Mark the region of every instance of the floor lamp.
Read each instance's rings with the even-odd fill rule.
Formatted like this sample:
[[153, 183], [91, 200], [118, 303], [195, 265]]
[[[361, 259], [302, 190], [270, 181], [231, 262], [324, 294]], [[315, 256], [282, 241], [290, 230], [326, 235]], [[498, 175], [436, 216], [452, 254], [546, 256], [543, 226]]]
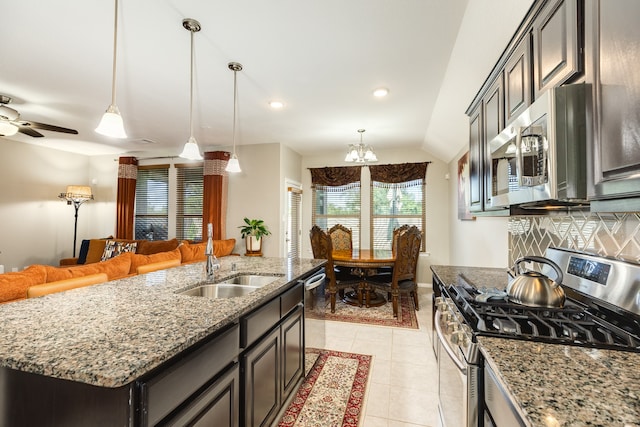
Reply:
[[92, 190], [90, 186], [78, 186], [72, 185], [67, 187], [66, 192], [60, 193], [59, 198], [66, 201], [68, 205], [73, 205], [75, 209], [74, 238], [73, 236], [73, 257], [76, 258], [77, 221], [78, 223], [78, 210], [83, 203], [89, 200], [93, 200]]

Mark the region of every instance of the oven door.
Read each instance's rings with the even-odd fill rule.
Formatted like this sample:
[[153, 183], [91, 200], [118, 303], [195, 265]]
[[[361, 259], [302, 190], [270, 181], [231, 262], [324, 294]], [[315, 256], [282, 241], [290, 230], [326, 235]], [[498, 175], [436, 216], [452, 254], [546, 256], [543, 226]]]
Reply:
[[478, 366], [468, 364], [457, 347], [450, 342], [450, 337], [447, 333], [441, 310], [436, 310], [435, 326], [437, 338], [438, 354], [438, 407], [441, 426], [446, 427], [478, 427], [478, 377], [479, 371]]

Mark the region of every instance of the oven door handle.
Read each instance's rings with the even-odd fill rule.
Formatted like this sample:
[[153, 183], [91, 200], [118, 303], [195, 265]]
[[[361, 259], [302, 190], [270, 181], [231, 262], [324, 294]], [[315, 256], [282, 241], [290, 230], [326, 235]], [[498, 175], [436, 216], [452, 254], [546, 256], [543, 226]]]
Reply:
[[436, 309], [436, 318], [434, 319], [436, 332], [438, 339], [442, 346], [461, 372], [466, 376], [466, 366], [464, 362], [460, 361], [455, 352], [451, 347], [449, 343], [445, 338], [440, 325], [441, 311]]

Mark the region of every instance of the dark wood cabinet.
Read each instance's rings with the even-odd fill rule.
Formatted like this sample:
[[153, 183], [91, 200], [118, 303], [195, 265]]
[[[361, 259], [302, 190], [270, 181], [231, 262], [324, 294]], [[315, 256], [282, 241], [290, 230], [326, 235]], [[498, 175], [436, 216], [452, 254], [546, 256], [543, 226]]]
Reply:
[[239, 418], [239, 392], [240, 388], [239, 379], [239, 367], [237, 363], [234, 363], [213, 383], [204, 390], [186, 406], [182, 408], [167, 421], [162, 423], [165, 426], [170, 426], [181, 427], [187, 425], [195, 427], [207, 427], [211, 426], [222, 427], [237, 427], [240, 425]]
[[600, 1], [586, 0], [585, 5], [585, 23], [586, 81], [593, 86], [593, 127], [592, 178], [593, 188], [590, 193], [592, 211], [640, 211], [640, 81], [638, 77], [640, 68], [640, 55], [637, 44], [640, 39], [640, 27], [637, 23], [640, 12], [640, 2], [632, 0]]
[[505, 119], [507, 125], [514, 119], [530, 105], [532, 100], [531, 55], [531, 42], [529, 34], [525, 34], [506, 61], [504, 68], [504, 87]]
[[483, 99], [483, 103], [485, 127], [484, 143], [482, 152], [483, 158], [483, 196], [484, 198], [483, 207], [484, 211], [493, 210], [492, 199], [494, 185], [495, 169], [496, 165], [493, 164], [489, 143], [504, 129], [504, 93], [503, 76], [501, 73], [488, 91]]
[[[236, 363], [239, 351], [239, 325], [235, 324], [218, 334], [214, 338], [197, 345], [171, 362], [164, 364], [155, 371], [138, 381], [140, 413], [140, 426], [152, 426], [165, 422], [178, 407], [185, 405], [199, 407], [194, 401], [208, 400], [200, 390], [204, 387], [208, 387], [215, 382], [215, 378], [229, 366]], [[189, 413], [195, 412], [190, 409]]]
[[470, 115], [469, 155], [469, 200], [471, 212], [481, 212], [483, 209], [483, 195], [482, 191], [483, 175], [483, 167], [482, 167], [484, 155], [483, 151], [484, 143], [484, 134], [483, 111], [481, 103]]
[[545, 5], [532, 24], [534, 95], [535, 99], [546, 90], [561, 85], [575, 75], [582, 71], [581, 39], [578, 24], [581, 17], [578, 13], [578, 0], [552, 0]]
[[[283, 405], [297, 388], [304, 376], [304, 326], [303, 285], [299, 283], [276, 299], [245, 317], [254, 321], [241, 320], [241, 324], [248, 324], [247, 336], [255, 336], [254, 329], [267, 330], [266, 334], [250, 342], [248, 348], [241, 354], [241, 379], [243, 386], [241, 409], [243, 416], [243, 426], [248, 427], [269, 426], [280, 413]], [[255, 319], [272, 319], [270, 324], [255, 321]], [[277, 310], [277, 316], [273, 315]]]

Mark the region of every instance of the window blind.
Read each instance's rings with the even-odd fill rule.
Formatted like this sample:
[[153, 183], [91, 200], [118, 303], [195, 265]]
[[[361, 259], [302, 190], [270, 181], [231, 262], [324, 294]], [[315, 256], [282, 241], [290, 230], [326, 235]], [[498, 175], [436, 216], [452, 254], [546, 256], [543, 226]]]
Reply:
[[135, 239], [160, 240], [166, 240], [168, 237], [168, 196], [169, 192], [168, 177], [169, 165], [155, 165], [153, 166], [139, 166], [137, 175], [136, 186], [135, 221]]
[[288, 187], [288, 197], [289, 213], [287, 235], [287, 255], [291, 258], [300, 258], [301, 244], [301, 238], [300, 234], [301, 224], [301, 209], [302, 191], [292, 187]]
[[203, 240], [202, 231], [203, 201], [203, 166], [176, 165], [177, 170], [176, 213], [176, 237], [180, 240]]
[[360, 213], [361, 199], [361, 186], [359, 181], [350, 184], [338, 186], [333, 186], [315, 185], [313, 189], [312, 223], [326, 230], [337, 224], [341, 224], [346, 227], [352, 230], [352, 243], [354, 249], [359, 249], [361, 212]]
[[[426, 219], [426, 200], [424, 179], [419, 179], [398, 183], [384, 183], [372, 180], [371, 187], [371, 248], [376, 249], [386, 249], [390, 250], [392, 247], [393, 229], [405, 224], [417, 226], [424, 234]], [[422, 238], [422, 250], [425, 251], [425, 238]]]

